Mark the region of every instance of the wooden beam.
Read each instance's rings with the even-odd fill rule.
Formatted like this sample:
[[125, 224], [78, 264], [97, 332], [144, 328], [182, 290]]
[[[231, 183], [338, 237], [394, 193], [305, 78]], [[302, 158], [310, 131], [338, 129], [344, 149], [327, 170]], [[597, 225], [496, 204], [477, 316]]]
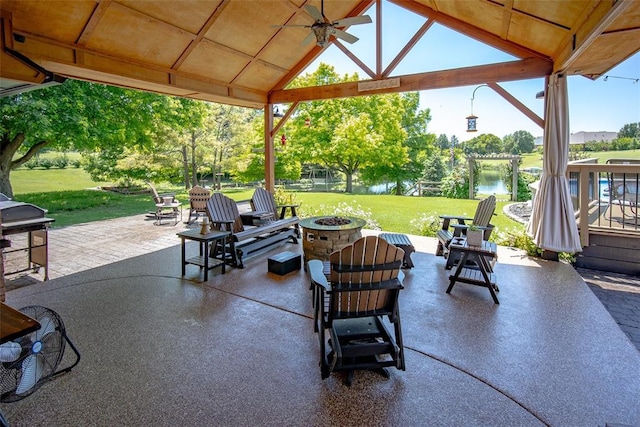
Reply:
[[275, 136], [280, 129], [284, 126], [289, 119], [292, 114], [296, 111], [297, 107], [299, 104], [299, 102], [295, 102], [290, 106], [285, 114], [276, 125], [271, 132], [271, 137]]
[[406, 56], [416, 44], [432, 26], [434, 22], [433, 20], [427, 18], [426, 21], [405, 46], [391, 62], [383, 72], [381, 77], [385, 78], [389, 76], [397, 66]]
[[377, 77], [375, 72], [372, 70], [358, 58], [345, 46], [337, 39], [332, 42], [337, 47], [349, 58], [371, 78], [374, 79]]
[[348, 97], [438, 89], [482, 84], [488, 81], [497, 82], [511, 81], [543, 77], [549, 75], [552, 70], [552, 62], [537, 58], [530, 58], [521, 60], [496, 64], [485, 65], [400, 76], [400, 86], [362, 92], [358, 91], [358, 82], [350, 82], [324, 86], [273, 91], [268, 99], [273, 103], [284, 103]]
[[383, 42], [382, 27], [382, 22], [383, 18], [382, 13], [382, 0], [377, 0], [376, 7], [376, 77], [379, 78], [382, 76], [382, 46]]
[[272, 133], [273, 123], [273, 104], [266, 104], [264, 107], [264, 132], [265, 148], [264, 152], [265, 156], [265, 187], [268, 191], [273, 192], [275, 188], [275, 151]]
[[[562, 71], [566, 71], [571, 65], [607, 28], [615, 19], [625, 12], [628, 8], [632, 6], [633, 0], [622, 0], [614, 1], [609, 0], [599, 2], [595, 8], [591, 11], [577, 27], [572, 29], [571, 34], [567, 37], [559, 50], [554, 53], [555, 63], [554, 72]], [[568, 73], [573, 74], [579, 73], [579, 70], [574, 70]]]
[[[34, 34], [17, 31], [13, 32], [25, 36], [27, 43], [20, 44], [19, 52], [53, 72], [69, 77], [126, 87], [136, 87], [135, 81], [141, 82], [140, 89], [162, 85], [194, 92], [193, 98], [198, 96], [195, 92], [200, 91], [204, 94], [216, 97], [238, 95], [240, 99], [230, 100], [230, 104], [257, 108], [266, 102], [267, 94], [253, 89], [225, 83], [193, 74], [154, 64], [118, 57], [111, 54], [76, 45], [53, 40]], [[128, 82], [120, 84], [116, 82], [120, 79]], [[165, 93], [173, 93], [170, 89]]]
[[229, 0], [223, 0], [209, 17], [196, 36], [189, 44], [177, 60], [173, 63], [172, 69], [178, 69], [193, 51], [196, 47], [204, 38], [204, 37], [213, 25], [216, 22], [220, 15], [229, 4]]
[[487, 85], [495, 91], [511, 104], [517, 109], [539, 126], [544, 129], [544, 120], [536, 114], [514, 97], [498, 84], [494, 82], [488, 82]]
[[393, 3], [417, 14], [434, 20], [442, 25], [475, 39], [481, 42], [520, 58], [535, 57], [550, 60], [548, 56], [512, 42], [505, 40], [494, 34], [476, 27], [470, 24], [444, 14], [412, 0], [387, 0]]
[[93, 34], [99, 23], [102, 18], [113, 1], [109, 0], [103, 0], [98, 3], [95, 8], [76, 43], [81, 46], [86, 46], [89, 40]]

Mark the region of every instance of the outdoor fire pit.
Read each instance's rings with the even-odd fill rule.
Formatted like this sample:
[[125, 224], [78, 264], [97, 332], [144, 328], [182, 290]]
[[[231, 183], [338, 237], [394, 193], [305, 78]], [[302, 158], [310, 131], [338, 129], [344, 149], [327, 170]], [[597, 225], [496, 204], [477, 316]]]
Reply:
[[344, 247], [355, 241], [361, 237], [361, 229], [367, 223], [363, 219], [352, 217], [322, 216], [324, 217], [312, 217], [300, 221], [300, 225], [303, 233], [303, 250], [305, 263], [309, 260], [313, 259], [328, 260], [331, 253]]

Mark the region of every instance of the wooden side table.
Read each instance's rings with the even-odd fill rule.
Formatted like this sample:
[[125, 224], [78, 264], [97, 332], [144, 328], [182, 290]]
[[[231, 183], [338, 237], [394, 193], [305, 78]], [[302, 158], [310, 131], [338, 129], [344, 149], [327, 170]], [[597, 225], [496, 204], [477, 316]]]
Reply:
[[[208, 270], [220, 266], [223, 275], [225, 272], [225, 241], [230, 234], [228, 231], [212, 231], [206, 234], [201, 234], [199, 229], [191, 229], [176, 233], [181, 239], [182, 276], [186, 274], [186, 265], [190, 264], [197, 265], [204, 269], [204, 281], [208, 281]], [[199, 256], [186, 259], [186, 240], [190, 240], [199, 242]], [[222, 251], [222, 259], [213, 258], [210, 256], [209, 245], [215, 245], [219, 243]]]
[[182, 217], [181, 202], [174, 202], [170, 204], [160, 203], [156, 205], [156, 221], [153, 223], [156, 225], [162, 225], [162, 219], [174, 219], [173, 225], [175, 225], [180, 221], [182, 221]]
[[467, 245], [466, 239], [453, 239], [449, 247], [449, 256], [459, 255], [460, 259], [453, 274], [449, 276], [450, 284], [446, 291], [449, 294], [455, 283], [460, 282], [484, 287], [488, 288], [495, 303], [500, 304], [496, 294], [499, 290], [496, 281], [496, 276], [493, 270], [493, 264], [497, 257], [497, 246], [494, 242], [483, 241], [482, 246], [475, 247]]
[[0, 344], [10, 341], [40, 329], [41, 325], [38, 321], [32, 318], [2, 302], [0, 302]]

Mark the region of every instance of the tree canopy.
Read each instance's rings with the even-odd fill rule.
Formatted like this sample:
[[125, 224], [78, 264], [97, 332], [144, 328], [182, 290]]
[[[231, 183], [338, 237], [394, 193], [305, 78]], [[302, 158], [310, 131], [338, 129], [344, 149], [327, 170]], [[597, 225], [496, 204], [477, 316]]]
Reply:
[[116, 158], [129, 146], [148, 147], [154, 142], [153, 136], [158, 124], [159, 118], [170, 117], [174, 106], [173, 98], [153, 94], [73, 80], [67, 80], [64, 84], [6, 97], [0, 99], [0, 192], [9, 196], [13, 195], [10, 179], [10, 172], [27, 161], [44, 148], [63, 150], [76, 149], [92, 150], [97, 148], [109, 152], [111, 157]]

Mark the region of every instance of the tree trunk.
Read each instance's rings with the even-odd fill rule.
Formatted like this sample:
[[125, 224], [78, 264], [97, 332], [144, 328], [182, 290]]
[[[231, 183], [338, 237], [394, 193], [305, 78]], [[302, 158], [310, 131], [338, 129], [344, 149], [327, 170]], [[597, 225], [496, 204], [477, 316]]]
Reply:
[[396, 188], [395, 195], [399, 196], [402, 195], [402, 189], [403, 191], [402, 184], [403, 184], [402, 180], [398, 179], [396, 181]]
[[349, 173], [346, 173], [346, 187], [345, 191], [348, 193], [352, 193], [353, 191], [353, 175], [350, 171]]
[[191, 159], [192, 181], [192, 186], [195, 186], [199, 184], [198, 177], [198, 170], [196, 160], [196, 150], [197, 146], [196, 142], [197, 138], [195, 132], [192, 132], [191, 147]]
[[181, 148], [182, 159], [183, 167], [183, 179], [185, 187], [185, 189], [189, 190], [190, 181], [189, 172], [189, 166], [187, 154], [187, 148], [186, 144], [183, 144]]

